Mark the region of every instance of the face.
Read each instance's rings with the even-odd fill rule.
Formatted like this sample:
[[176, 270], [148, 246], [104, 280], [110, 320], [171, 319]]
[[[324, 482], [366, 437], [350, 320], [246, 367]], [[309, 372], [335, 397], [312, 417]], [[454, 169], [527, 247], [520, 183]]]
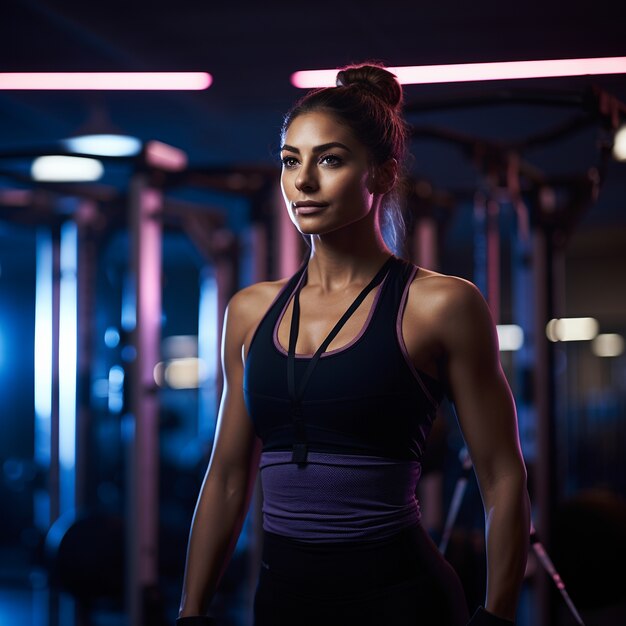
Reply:
[[371, 168], [367, 149], [353, 134], [349, 127], [339, 123], [330, 113], [312, 112], [300, 115], [293, 120], [286, 133], [281, 151], [282, 170], [281, 185], [283, 196], [292, 221], [303, 234], [323, 234], [343, 228], [370, 215], [375, 206], [377, 196], [370, 190]]

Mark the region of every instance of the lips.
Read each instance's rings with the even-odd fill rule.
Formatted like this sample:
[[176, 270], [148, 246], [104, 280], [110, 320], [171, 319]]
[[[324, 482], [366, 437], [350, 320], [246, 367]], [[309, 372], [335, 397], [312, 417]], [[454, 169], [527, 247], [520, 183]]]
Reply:
[[292, 203], [292, 207], [293, 207], [297, 215], [308, 215], [320, 212], [329, 205], [326, 203], [309, 200], [304, 200], [302, 201], [297, 201]]

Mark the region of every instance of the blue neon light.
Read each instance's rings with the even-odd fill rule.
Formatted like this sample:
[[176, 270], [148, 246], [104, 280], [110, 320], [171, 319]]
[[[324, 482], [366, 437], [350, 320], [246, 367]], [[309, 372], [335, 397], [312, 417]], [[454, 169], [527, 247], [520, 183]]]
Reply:
[[36, 462], [47, 468], [50, 462], [50, 443], [52, 404], [52, 333], [53, 263], [52, 240], [50, 232], [45, 229], [41, 229], [37, 232], [36, 243], [36, 279], [35, 312], [34, 365], [34, 404], [35, 414], [34, 455]]
[[75, 222], [69, 221], [62, 226], [61, 235], [60, 267], [61, 271], [60, 286], [59, 347], [59, 460], [61, 473], [60, 488], [60, 501], [62, 513], [74, 507], [75, 501], [76, 422], [77, 348], [77, 230]]

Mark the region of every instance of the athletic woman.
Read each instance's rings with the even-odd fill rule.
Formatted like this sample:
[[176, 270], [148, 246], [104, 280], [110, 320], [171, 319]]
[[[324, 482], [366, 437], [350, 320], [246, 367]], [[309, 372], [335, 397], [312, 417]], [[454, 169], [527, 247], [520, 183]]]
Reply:
[[514, 618], [528, 550], [529, 504], [513, 399], [501, 367], [495, 329], [485, 300], [470, 282], [415, 266], [393, 255], [382, 237], [405, 155], [406, 129], [401, 113], [402, 91], [394, 76], [378, 65], [348, 67], [337, 74], [337, 86], [311, 91], [286, 115], [281, 138], [281, 185], [286, 209], [296, 228], [311, 241], [309, 258], [292, 278], [253, 285], [234, 295], [227, 308], [223, 346], [224, 388], [214, 449], [197, 504], [190, 535], [179, 619], [179, 626], [213, 624], [204, 616], [239, 535], [259, 468], [263, 490], [263, 554], [254, 606], [255, 626], [371, 626], [467, 625], [468, 611], [459, 579], [422, 529], [415, 494], [426, 439], [443, 396], [452, 401], [478, 478], [486, 516], [487, 586], [485, 604], [472, 616], [470, 624], [510, 624]]

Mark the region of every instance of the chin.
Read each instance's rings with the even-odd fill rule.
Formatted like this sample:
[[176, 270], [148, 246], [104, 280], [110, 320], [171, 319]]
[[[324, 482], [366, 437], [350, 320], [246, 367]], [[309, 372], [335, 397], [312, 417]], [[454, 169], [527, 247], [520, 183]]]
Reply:
[[349, 233], [365, 216], [361, 216], [355, 219], [341, 223], [313, 224], [310, 223], [307, 225], [300, 223], [296, 223], [296, 227], [302, 235], [314, 235], [321, 236], [339, 232], [340, 231], [344, 230]]

